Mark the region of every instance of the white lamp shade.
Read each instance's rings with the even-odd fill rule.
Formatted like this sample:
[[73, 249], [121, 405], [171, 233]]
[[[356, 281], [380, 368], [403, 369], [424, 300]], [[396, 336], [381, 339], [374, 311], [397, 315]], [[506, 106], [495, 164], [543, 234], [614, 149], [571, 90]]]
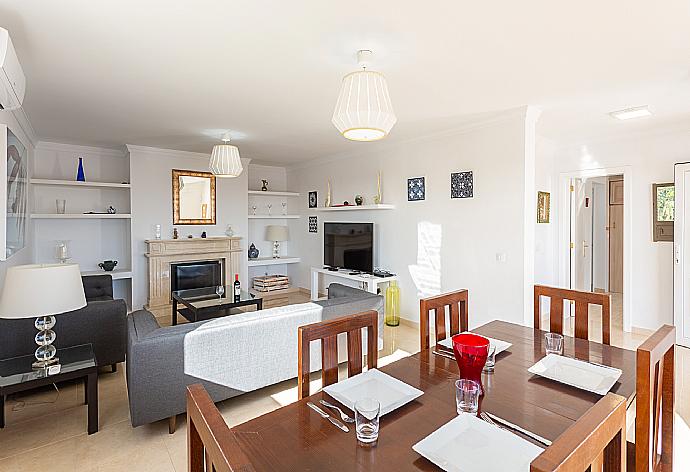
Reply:
[[33, 264], [16, 266], [8, 268], [4, 285], [0, 299], [0, 318], [31, 318], [50, 315], [55, 315], [75, 310], [86, 306], [86, 302], [80, 270], [78, 264]]
[[266, 227], [266, 241], [288, 241], [289, 237], [288, 227], [280, 225], [270, 225]]
[[211, 172], [217, 177], [224, 178], [236, 177], [240, 175], [243, 169], [238, 148], [236, 146], [228, 144], [220, 144], [214, 146], [211, 155], [209, 167]]
[[396, 123], [397, 119], [394, 113], [385, 77], [381, 73], [372, 71], [363, 70], [350, 73], [344, 77], [334, 112], [332, 122], [345, 138], [357, 141], [373, 141], [385, 137]]

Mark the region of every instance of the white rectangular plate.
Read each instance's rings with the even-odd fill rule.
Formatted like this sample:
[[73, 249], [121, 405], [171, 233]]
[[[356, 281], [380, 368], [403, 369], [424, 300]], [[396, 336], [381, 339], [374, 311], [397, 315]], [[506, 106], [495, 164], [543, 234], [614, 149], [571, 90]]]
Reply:
[[606, 395], [622, 374], [621, 370], [616, 368], [592, 364], [584, 361], [554, 354], [549, 354], [528, 369], [528, 372], [581, 389], [602, 395]]
[[376, 369], [372, 369], [339, 382], [323, 388], [325, 392], [354, 412], [354, 405], [360, 398], [374, 398], [380, 402], [382, 416], [406, 404], [422, 395], [422, 391], [411, 386]]
[[[489, 340], [490, 344], [491, 345], [496, 347], [496, 355], [508, 349], [512, 344], [508, 342], [488, 337], [489, 336], [479, 335]], [[453, 351], [452, 338], [446, 338], [446, 339], [439, 341], [438, 344]], [[470, 332], [464, 332], [463, 335]], [[473, 334], [478, 334], [476, 333], [470, 333]]]
[[428, 459], [442, 469], [449, 472], [484, 472], [529, 471], [531, 462], [544, 450], [510, 432], [491, 425], [471, 414], [461, 414], [413, 446], [413, 450]]

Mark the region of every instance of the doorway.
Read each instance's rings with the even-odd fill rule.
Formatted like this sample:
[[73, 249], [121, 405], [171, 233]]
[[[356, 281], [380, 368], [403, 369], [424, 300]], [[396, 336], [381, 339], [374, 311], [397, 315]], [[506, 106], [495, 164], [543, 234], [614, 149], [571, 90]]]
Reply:
[[[623, 328], [624, 257], [625, 221], [625, 180], [622, 174], [613, 175], [592, 175], [570, 178], [569, 183], [570, 202], [569, 253], [569, 288], [581, 291], [607, 293], [611, 294], [611, 323]], [[573, 308], [567, 311], [572, 316]]]

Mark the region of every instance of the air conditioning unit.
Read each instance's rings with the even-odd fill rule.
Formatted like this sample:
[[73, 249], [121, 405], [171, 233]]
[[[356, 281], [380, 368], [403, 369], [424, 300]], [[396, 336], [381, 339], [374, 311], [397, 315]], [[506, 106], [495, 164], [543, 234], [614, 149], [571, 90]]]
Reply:
[[0, 110], [10, 110], [20, 108], [22, 104], [25, 92], [26, 80], [8, 32], [8, 31], [0, 27]]

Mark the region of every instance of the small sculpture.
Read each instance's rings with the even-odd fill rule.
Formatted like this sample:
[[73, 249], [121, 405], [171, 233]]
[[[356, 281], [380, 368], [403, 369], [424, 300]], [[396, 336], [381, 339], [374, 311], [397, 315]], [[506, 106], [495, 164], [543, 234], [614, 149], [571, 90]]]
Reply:
[[377, 177], [377, 193], [374, 197], [374, 203], [378, 205], [382, 203], [381, 182], [381, 173], [379, 170]]
[[331, 205], [331, 183], [330, 179], [328, 179], [327, 190], [327, 194], [325, 202], [325, 207], [330, 207]]
[[261, 191], [268, 191], [268, 184], [269, 184], [268, 180], [262, 179], [261, 180], [262, 184]]
[[234, 234], [234, 230], [233, 230], [231, 225], [228, 225], [226, 229], [225, 233], [228, 237], [232, 237]]
[[105, 271], [112, 271], [115, 267], [117, 265], [118, 261], [110, 260], [106, 260], [98, 264], [98, 268], [99, 267]]
[[205, 232], [204, 230], [201, 234], [201, 238], [206, 238], [207, 236], [206, 230]]
[[116, 214], [116, 210], [111, 204], [106, 210], [108, 214]]
[[356, 195], [355, 198], [355, 202], [357, 206], [361, 206], [363, 203], [363, 199], [362, 195]]
[[248, 251], [248, 258], [250, 259], [254, 259], [258, 258], [259, 254], [259, 251], [253, 243], [252, 243], [249, 248]]
[[191, 234], [190, 234], [186, 237], [189, 239], [193, 239], [193, 235]]
[[172, 236], [175, 240], [179, 238], [178, 230], [177, 228], [173, 228], [173, 236]]

